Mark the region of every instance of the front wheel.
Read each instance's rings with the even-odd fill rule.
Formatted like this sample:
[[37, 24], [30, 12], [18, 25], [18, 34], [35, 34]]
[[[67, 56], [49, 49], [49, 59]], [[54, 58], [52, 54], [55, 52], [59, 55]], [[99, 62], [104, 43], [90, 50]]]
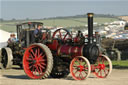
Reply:
[[89, 75], [91, 71], [90, 63], [89, 63], [88, 59], [82, 56], [77, 56], [79, 57], [75, 57], [71, 62], [70, 66], [70, 70], [72, 77], [76, 80], [84, 80], [84, 79], [88, 78]]
[[99, 56], [94, 66], [95, 66], [94, 74], [99, 78], [105, 78], [110, 75], [110, 74], [112, 70], [112, 63], [110, 59], [106, 56], [104, 55], [100, 55], [102, 56]]
[[40, 43], [35, 43], [37, 44], [33, 44], [28, 47], [25, 52], [23, 58], [23, 66], [24, 70], [28, 77], [32, 78], [33, 79], [38, 79], [45, 78], [49, 76], [52, 70], [53, 66], [53, 59], [52, 54], [50, 50], [47, 46]]

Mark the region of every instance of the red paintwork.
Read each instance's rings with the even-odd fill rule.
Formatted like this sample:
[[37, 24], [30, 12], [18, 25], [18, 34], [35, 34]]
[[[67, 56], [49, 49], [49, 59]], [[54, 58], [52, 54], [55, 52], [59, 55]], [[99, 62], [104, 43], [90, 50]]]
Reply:
[[81, 46], [74, 46], [66, 45], [62, 45], [58, 48], [57, 53], [59, 55], [71, 55], [72, 58], [78, 56], [82, 56], [83, 54], [83, 45]]
[[76, 37], [72, 40], [76, 43], [78, 43], [80, 40], [80, 38], [78, 37]]
[[58, 40], [53, 40], [53, 42], [49, 44], [46, 45], [51, 49], [51, 50], [56, 51], [59, 45], [58, 42]]
[[45, 33], [42, 34], [42, 39], [45, 40], [47, 36], [47, 34]]

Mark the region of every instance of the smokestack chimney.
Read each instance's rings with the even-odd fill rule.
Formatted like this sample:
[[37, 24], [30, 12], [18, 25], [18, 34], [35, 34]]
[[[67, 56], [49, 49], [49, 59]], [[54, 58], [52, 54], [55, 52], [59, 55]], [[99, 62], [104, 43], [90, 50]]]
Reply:
[[93, 13], [89, 13], [87, 14], [88, 16], [88, 42], [89, 44], [93, 43]]

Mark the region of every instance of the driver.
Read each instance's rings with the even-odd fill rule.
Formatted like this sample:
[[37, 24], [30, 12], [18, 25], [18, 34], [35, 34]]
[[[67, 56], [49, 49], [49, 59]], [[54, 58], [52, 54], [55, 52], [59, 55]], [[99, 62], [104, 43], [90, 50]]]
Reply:
[[39, 42], [41, 35], [41, 29], [43, 26], [43, 24], [38, 24], [37, 28], [34, 30], [34, 34], [35, 42]]

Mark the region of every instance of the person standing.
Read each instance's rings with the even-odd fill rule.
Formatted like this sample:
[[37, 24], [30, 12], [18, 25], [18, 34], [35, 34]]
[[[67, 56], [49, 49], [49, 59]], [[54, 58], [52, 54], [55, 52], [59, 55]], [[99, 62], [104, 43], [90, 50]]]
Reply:
[[96, 31], [95, 34], [96, 42], [97, 46], [101, 46], [101, 37], [98, 31]]
[[37, 28], [34, 30], [34, 36], [35, 42], [39, 42], [39, 41], [41, 37], [41, 29], [43, 26], [43, 24], [38, 24]]
[[8, 44], [12, 42], [13, 36], [13, 34], [10, 34], [10, 37], [7, 42]]
[[16, 36], [15, 34], [12, 34], [12, 41], [15, 42], [17, 41]]

